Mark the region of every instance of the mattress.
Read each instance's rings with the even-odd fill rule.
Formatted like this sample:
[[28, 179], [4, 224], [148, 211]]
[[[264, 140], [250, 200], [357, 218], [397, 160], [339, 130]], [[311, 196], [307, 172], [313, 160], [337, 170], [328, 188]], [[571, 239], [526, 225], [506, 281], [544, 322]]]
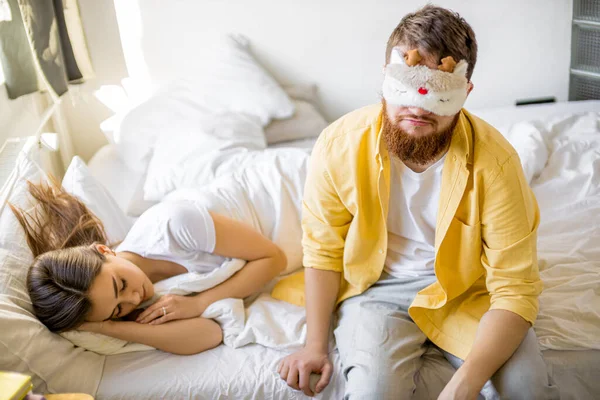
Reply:
[[[96, 398], [100, 400], [172, 398], [205, 399], [301, 399], [309, 398], [290, 388], [277, 376], [277, 365], [287, 353], [265, 348], [258, 345], [250, 345], [239, 349], [221, 346], [203, 353], [190, 356], [180, 356], [154, 351], [108, 356]], [[563, 270], [569, 262], [579, 262], [582, 256], [589, 261], [584, 271], [600, 271], [600, 258], [597, 245], [588, 240], [570, 254], [552, 252], [560, 247], [562, 238], [552, 236], [554, 222], [564, 224], [553, 211], [554, 217], [544, 213], [544, 209], [552, 210], [545, 202], [551, 201], [555, 207], [560, 198], [576, 200], [569, 191], [573, 168], [561, 175], [556, 174], [550, 179], [542, 174], [539, 187], [534, 189], [539, 199], [543, 222], [550, 221], [540, 226], [540, 236], [545, 235], [547, 241], [540, 237], [539, 251], [550, 255], [546, 258], [558, 267], [553, 269], [541, 264], [542, 276], [551, 283], [548, 293], [563, 285], [570, 285], [571, 279]], [[549, 374], [560, 389], [562, 399], [595, 399], [600, 397], [600, 350], [553, 350], [551, 341], [541, 342]], [[98, 152], [89, 163], [89, 167], [98, 180], [107, 187], [121, 206], [125, 209], [144, 175], [131, 172], [118, 158], [115, 148], [108, 144]], [[582, 102], [473, 111], [504, 132], [511, 124], [528, 119], [546, 120], [551, 117], [579, 111], [600, 111], [600, 101]], [[431, 348], [424, 357], [424, 364], [418, 378], [415, 399], [435, 398], [453, 372], [437, 349]], [[339, 371], [341, 366], [337, 352], [333, 352], [334, 372], [330, 386], [315, 398], [330, 399], [342, 398], [344, 383]], [[599, 180], [598, 157], [587, 144], [597, 140], [588, 136], [581, 139], [582, 147], [576, 151], [589, 151], [596, 167], [590, 166], [587, 190], [593, 187], [597, 189]], [[569, 304], [584, 311], [587, 306], [593, 314], [594, 306], [561, 297], [548, 297], [545, 306], [560, 307]], [[282, 143], [276, 147], [311, 148], [315, 140], [303, 140], [298, 142]], [[593, 284], [585, 290], [598, 291], [598, 273], [584, 277]], [[582, 216], [589, 215], [586, 210], [593, 205], [585, 199], [576, 204]], [[536, 328], [550, 326], [542, 308]], [[573, 159], [569, 146], [564, 146], [566, 161]], [[586, 236], [598, 237], [598, 228], [586, 231]], [[577, 121], [569, 120], [559, 128], [573, 126]], [[570, 334], [568, 318], [564, 321], [566, 334]], [[551, 156], [546, 165], [552, 166], [553, 160]], [[556, 158], [557, 165], [566, 162]], [[539, 333], [542, 340], [545, 333], [542, 329]], [[561, 193], [555, 192], [561, 184]], [[583, 286], [587, 282], [577, 282]], [[559, 275], [553, 276], [553, 270]]]

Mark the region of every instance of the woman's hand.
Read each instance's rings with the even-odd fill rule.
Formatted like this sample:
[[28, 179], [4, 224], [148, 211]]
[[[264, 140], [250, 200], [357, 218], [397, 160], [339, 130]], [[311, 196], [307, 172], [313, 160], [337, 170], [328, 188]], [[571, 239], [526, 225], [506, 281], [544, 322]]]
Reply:
[[208, 306], [199, 295], [190, 297], [169, 294], [164, 296], [145, 310], [137, 317], [136, 322], [146, 324], [155, 325], [164, 323], [169, 321], [199, 317]]

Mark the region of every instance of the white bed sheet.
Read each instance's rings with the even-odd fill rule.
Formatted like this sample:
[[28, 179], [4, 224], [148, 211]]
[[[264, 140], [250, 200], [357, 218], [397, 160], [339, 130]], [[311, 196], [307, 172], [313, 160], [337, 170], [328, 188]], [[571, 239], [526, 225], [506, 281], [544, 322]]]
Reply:
[[[276, 375], [276, 366], [286, 353], [252, 345], [235, 350], [221, 346], [206, 353], [185, 357], [167, 354], [160, 351], [108, 356], [97, 399], [166, 398], [223, 399], [227, 398], [252, 399], [274, 398], [281, 399], [298, 399], [305, 398], [302, 394], [287, 387]], [[548, 206], [548, 201], [561, 206], [559, 197], [568, 202], [569, 196], [563, 196], [572, 188], [568, 171], [553, 178], [557, 180], [549, 190], [543, 173], [534, 186], [542, 210], [542, 218], [549, 219], [540, 226], [542, 276], [550, 283], [548, 290], [550, 294], [561, 285], [580, 284], [593, 292], [598, 290], [597, 280], [600, 260], [596, 244], [589, 252], [582, 245], [598, 238], [599, 215], [589, 215], [586, 211], [597, 212], [598, 207], [584, 201], [577, 203], [580, 218], [575, 222], [581, 226], [587, 222], [588, 229], [579, 230], [586, 237], [571, 254], [552, 252], [565, 242], [556, 226], [567, 222], [555, 208]], [[600, 381], [595, 378], [600, 375], [600, 350], [576, 351], [544, 350], [544, 355], [551, 375], [560, 388], [564, 399], [600, 398]], [[524, 107], [473, 111], [501, 129], [522, 120], [537, 118], [546, 119], [576, 111], [600, 111], [600, 101], [585, 102]], [[141, 179], [115, 160], [116, 154], [110, 146], [105, 146], [90, 163], [90, 170], [126, 208], [128, 190], [122, 190], [126, 183]], [[425, 368], [428, 385], [418, 386], [419, 398], [428, 398], [427, 391], [449, 376], [438, 354], [431, 353], [430, 368]], [[338, 355], [334, 352], [335, 372], [331, 385], [319, 398], [329, 399], [340, 398], [343, 391], [343, 381], [339, 374], [340, 367]], [[598, 187], [599, 183], [600, 157], [595, 148], [586, 154], [596, 161], [588, 169], [588, 180]], [[544, 337], [545, 309], [562, 306], [554, 297], [547, 297], [551, 301], [543, 302], [540, 316], [542, 343]], [[278, 147], [310, 148], [315, 140], [304, 140], [299, 143], [281, 143]], [[587, 260], [587, 264], [579, 264], [584, 275], [577, 280], [568, 274], [581, 259]], [[595, 303], [587, 303], [571, 298], [568, 307], [593, 307]], [[573, 159], [578, 153], [572, 152], [563, 156], [563, 161]], [[552, 150], [559, 150], [560, 145], [550, 143]], [[547, 262], [558, 263], [554, 268], [547, 268]], [[586, 140], [595, 142], [598, 138], [587, 135]], [[561, 193], [553, 193], [552, 187], [559, 187]], [[545, 236], [550, 238], [547, 247], [543, 241]], [[543, 347], [552, 349], [552, 343], [547, 342]], [[569, 128], [568, 121], [561, 128]], [[563, 322], [568, 325], [568, 314]], [[551, 154], [548, 165], [553, 162]]]
[[[288, 387], [277, 375], [277, 365], [288, 353], [265, 348], [258, 345], [250, 345], [239, 349], [231, 349], [223, 345], [203, 353], [190, 356], [179, 356], [157, 351], [124, 354], [107, 357], [101, 382], [95, 398], [99, 400], [160, 399], [220, 399], [253, 400], [275, 399], [282, 400], [306, 400], [310, 398]], [[563, 400], [598, 399], [600, 394], [600, 351], [562, 351], [548, 350], [543, 352], [550, 376], [559, 388]], [[438, 350], [431, 348], [424, 357], [424, 363], [417, 380], [417, 388], [414, 399], [435, 399], [453, 372]], [[342, 399], [345, 384], [341, 375], [341, 364], [337, 350], [330, 355], [335, 368], [330, 385], [315, 399]], [[316, 374], [311, 381], [314, 387], [317, 378]]]
[[[125, 354], [107, 357], [104, 374], [96, 396], [97, 400], [138, 399], [281, 399], [307, 399], [303, 394], [290, 389], [277, 375], [277, 363], [288, 354], [256, 345], [250, 345], [240, 349], [232, 349], [223, 345], [203, 353], [190, 356], [178, 356], [158, 351]], [[335, 356], [336, 365], [331, 384], [318, 398], [325, 399], [342, 399], [343, 383], [340, 382], [339, 363]]]

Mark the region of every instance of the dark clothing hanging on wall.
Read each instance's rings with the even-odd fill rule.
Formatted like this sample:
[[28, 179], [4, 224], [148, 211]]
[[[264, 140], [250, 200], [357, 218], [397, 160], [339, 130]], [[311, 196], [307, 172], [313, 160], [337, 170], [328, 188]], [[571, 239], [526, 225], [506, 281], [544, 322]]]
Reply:
[[80, 83], [94, 75], [83, 33], [77, 0], [0, 0], [9, 3], [12, 18], [8, 21], [0, 21], [0, 58], [5, 76], [7, 91], [11, 99], [41, 90], [48, 90], [53, 97], [57, 97], [67, 92], [69, 83]]

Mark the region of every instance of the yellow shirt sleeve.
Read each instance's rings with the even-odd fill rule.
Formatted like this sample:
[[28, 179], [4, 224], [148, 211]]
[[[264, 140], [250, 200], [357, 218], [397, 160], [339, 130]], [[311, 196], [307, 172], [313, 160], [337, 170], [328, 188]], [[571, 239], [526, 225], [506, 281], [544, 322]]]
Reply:
[[327, 168], [331, 149], [326, 133], [324, 132], [316, 143], [311, 156], [304, 192], [302, 218], [303, 238], [302, 242], [304, 254], [303, 263], [305, 267], [342, 272], [343, 268], [343, 258], [346, 235], [353, 217], [340, 199]]
[[497, 174], [483, 196], [481, 215], [483, 247], [482, 262], [486, 272], [486, 285], [491, 297], [491, 309], [504, 309], [514, 312], [533, 324], [537, 316], [539, 306], [538, 297], [542, 290], [543, 285], [540, 279], [537, 260], [537, 228], [539, 224], [539, 211], [535, 197], [525, 178], [518, 156], [514, 154], [499, 168]]

